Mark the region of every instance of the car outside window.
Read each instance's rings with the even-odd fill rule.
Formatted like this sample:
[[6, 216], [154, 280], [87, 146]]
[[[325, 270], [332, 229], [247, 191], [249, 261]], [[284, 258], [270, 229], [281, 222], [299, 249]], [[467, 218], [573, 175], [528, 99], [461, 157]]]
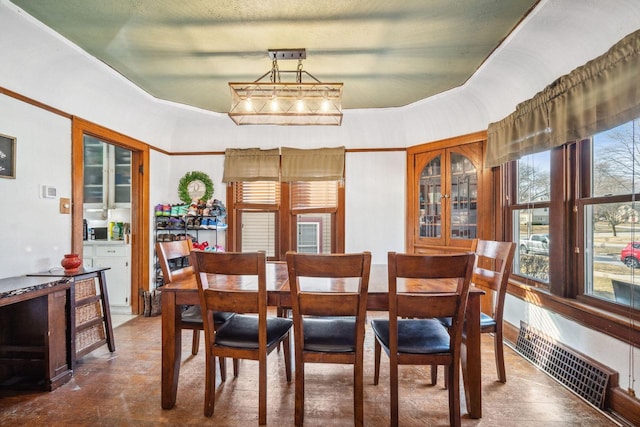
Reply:
[[539, 286], [547, 286], [549, 279], [549, 237], [550, 193], [551, 189], [550, 170], [550, 151], [547, 151], [522, 157], [517, 163], [515, 190], [515, 197], [516, 203], [512, 205], [512, 233], [513, 241], [517, 243], [519, 249], [515, 255], [513, 267], [513, 274], [520, 276], [527, 281]]

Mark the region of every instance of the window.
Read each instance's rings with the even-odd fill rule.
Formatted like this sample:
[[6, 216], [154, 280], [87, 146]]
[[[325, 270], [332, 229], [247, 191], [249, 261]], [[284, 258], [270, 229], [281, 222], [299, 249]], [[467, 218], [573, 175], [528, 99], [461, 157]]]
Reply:
[[516, 201], [510, 208], [512, 228], [511, 235], [518, 248], [514, 260], [513, 272], [527, 280], [533, 280], [545, 285], [549, 283], [550, 232], [549, 224], [551, 189], [550, 168], [550, 151], [524, 156], [513, 165], [515, 182], [511, 199]]
[[[336, 247], [334, 227], [338, 211], [339, 181], [299, 181], [290, 183], [291, 193], [291, 208], [292, 222], [297, 225], [297, 233], [294, 233], [292, 247], [299, 252], [325, 253], [337, 252]], [[310, 237], [311, 229], [316, 231], [315, 243], [311, 244]], [[305, 233], [300, 232], [305, 229]]]
[[232, 250], [249, 251], [265, 250], [268, 259], [277, 259], [279, 251], [278, 229], [280, 202], [280, 183], [275, 181], [255, 181], [233, 183], [233, 210], [236, 238], [232, 240], [240, 243], [231, 245]]
[[640, 118], [582, 140], [539, 153], [528, 155], [510, 163], [507, 174], [511, 189], [508, 199], [514, 202], [506, 204], [511, 239], [518, 243], [512, 275], [525, 283], [550, 290], [553, 294], [581, 299], [602, 308], [618, 311], [622, 308], [640, 308], [640, 291], [634, 296], [635, 285], [640, 285], [640, 202]]
[[640, 285], [640, 274], [636, 276], [636, 270], [640, 265], [640, 253], [638, 249], [640, 238], [636, 233], [640, 230], [638, 226], [638, 192], [640, 192], [640, 120], [637, 119], [614, 128], [597, 134], [579, 144], [581, 158], [587, 159], [580, 171], [581, 184], [579, 204], [583, 227], [583, 254], [584, 294], [630, 307], [640, 308], [640, 298], [634, 298], [633, 285]]
[[282, 260], [287, 250], [308, 253], [331, 253], [342, 252], [344, 247], [344, 209], [340, 201], [345, 190], [339, 181], [302, 181], [287, 183], [270, 181], [232, 183], [234, 198], [228, 204], [237, 225], [231, 232], [236, 236], [229, 245], [230, 250], [245, 251], [265, 250], [270, 260]]
[[320, 243], [319, 222], [302, 222], [298, 221], [297, 244], [297, 252], [302, 253], [311, 253], [316, 254], [320, 253]]

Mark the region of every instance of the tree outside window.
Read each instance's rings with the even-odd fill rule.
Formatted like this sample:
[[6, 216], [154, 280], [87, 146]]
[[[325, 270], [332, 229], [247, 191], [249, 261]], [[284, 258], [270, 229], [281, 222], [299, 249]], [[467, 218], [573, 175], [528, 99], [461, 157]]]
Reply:
[[517, 163], [517, 176], [515, 200], [517, 201], [512, 207], [513, 241], [517, 244], [519, 249], [515, 255], [513, 271], [517, 275], [545, 284], [549, 282], [550, 233], [549, 226], [551, 185], [550, 172], [550, 151], [523, 156]]
[[583, 191], [584, 243], [584, 272], [585, 278], [584, 293], [623, 305], [637, 308], [640, 304], [640, 298], [635, 298], [635, 285], [640, 285], [640, 276], [636, 278], [636, 257], [640, 257], [640, 251], [634, 250], [633, 245], [638, 240], [638, 193], [640, 189], [640, 120], [636, 119], [617, 127], [595, 135], [589, 140], [582, 143], [582, 152], [590, 157], [590, 169], [581, 171], [583, 185], [590, 191]]

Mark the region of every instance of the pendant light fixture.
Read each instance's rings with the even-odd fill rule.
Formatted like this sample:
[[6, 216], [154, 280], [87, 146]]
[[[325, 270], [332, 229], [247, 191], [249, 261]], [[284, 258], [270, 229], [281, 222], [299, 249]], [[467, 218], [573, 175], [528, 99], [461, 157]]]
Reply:
[[[342, 121], [342, 93], [343, 83], [323, 83], [303, 69], [302, 61], [306, 58], [306, 49], [269, 49], [268, 55], [272, 62], [271, 70], [266, 73], [253, 82], [229, 82], [231, 93], [231, 107], [228, 116], [238, 125], [329, 125], [340, 126]], [[298, 60], [297, 68], [293, 70], [280, 70], [278, 60]], [[281, 77], [286, 74], [295, 74], [295, 81], [282, 81]], [[303, 75], [309, 78], [310, 82], [303, 82]]]

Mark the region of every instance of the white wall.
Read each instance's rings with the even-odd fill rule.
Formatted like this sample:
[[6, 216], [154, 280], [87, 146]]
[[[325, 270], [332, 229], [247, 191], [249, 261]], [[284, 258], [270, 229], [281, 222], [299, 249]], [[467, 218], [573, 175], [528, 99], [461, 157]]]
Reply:
[[386, 264], [388, 251], [404, 251], [406, 183], [406, 151], [390, 152], [347, 153], [345, 161], [345, 193], [346, 205], [345, 210], [346, 218], [345, 231], [346, 237], [345, 252], [372, 251], [372, 263]]
[[[529, 303], [507, 294], [505, 305], [504, 320], [518, 327], [522, 320], [532, 327], [541, 331], [552, 339], [580, 352], [601, 363], [619, 372], [619, 382], [622, 389], [633, 388], [637, 394], [639, 390], [633, 378], [637, 371], [635, 367], [640, 365], [640, 351], [623, 342], [602, 333], [586, 328], [575, 322], [548, 310]], [[507, 367], [507, 376], [510, 374]]]
[[[8, 277], [33, 272], [45, 271], [54, 267], [59, 267], [63, 255], [70, 252], [71, 214], [59, 214], [59, 197], [71, 197], [71, 120], [47, 112], [11, 98], [0, 96], [0, 134], [16, 138], [16, 179], [0, 179], [0, 277]], [[39, 197], [39, 184], [56, 187], [58, 197], [49, 199]]]

